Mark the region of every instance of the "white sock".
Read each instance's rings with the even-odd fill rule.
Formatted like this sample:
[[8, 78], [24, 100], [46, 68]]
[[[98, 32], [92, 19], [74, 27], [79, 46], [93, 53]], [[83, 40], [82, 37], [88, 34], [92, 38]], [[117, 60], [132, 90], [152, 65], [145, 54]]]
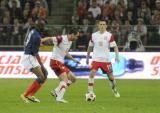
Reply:
[[57, 99], [63, 99], [64, 94], [66, 90], [67, 85], [66, 82], [62, 81], [61, 81], [59, 85], [60, 87], [58, 91], [57, 92], [58, 94]]
[[53, 90], [57, 91], [55, 92], [58, 93], [60, 89], [62, 84], [61, 85], [61, 81], [58, 86]]
[[94, 80], [94, 78], [89, 78], [88, 81], [88, 92], [93, 92]]

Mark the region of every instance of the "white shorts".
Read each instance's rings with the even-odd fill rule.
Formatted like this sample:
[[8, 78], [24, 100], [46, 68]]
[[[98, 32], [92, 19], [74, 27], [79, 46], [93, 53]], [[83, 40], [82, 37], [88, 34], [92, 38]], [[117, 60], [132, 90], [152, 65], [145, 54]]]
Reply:
[[40, 65], [36, 57], [31, 55], [25, 55], [24, 53], [22, 60], [22, 62], [21, 62], [24, 67], [28, 70], [30, 71], [31, 69], [36, 67], [39, 66], [40, 66]]

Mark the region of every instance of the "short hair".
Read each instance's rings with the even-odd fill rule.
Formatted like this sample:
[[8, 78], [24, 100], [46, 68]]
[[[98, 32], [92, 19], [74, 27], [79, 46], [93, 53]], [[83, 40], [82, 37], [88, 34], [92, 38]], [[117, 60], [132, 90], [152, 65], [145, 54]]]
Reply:
[[100, 19], [99, 21], [98, 19], [98, 23], [102, 21], [105, 21], [107, 25], [108, 23], [108, 21], [104, 19]]
[[71, 28], [68, 32], [68, 34], [72, 34], [76, 35], [79, 31], [77, 28]]

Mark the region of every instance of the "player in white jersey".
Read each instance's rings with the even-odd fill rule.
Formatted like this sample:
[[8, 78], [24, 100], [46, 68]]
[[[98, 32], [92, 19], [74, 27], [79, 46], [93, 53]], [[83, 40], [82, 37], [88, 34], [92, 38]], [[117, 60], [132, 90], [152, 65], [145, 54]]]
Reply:
[[113, 74], [112, 65], [109, 57], [110, 51], [110, 47], [113, 47], [116, 55], [115, 61], [116, 60], [118, 64], [119, 60], [119, 55], [118, 57], [119, 51], [117, 45], [114, 39], [114, 37], [110, 32], [106, 31], [107, 26], [105, 21], [101, 20], [98, 23], [98, 25], [99, 31], [96, 32], [92, 34], [91, 40], [90, 40], [87, 52], [86, 63], [89, 64], [89, 59], [90, 53], [92, 50], [93, 48], [93, 52], [92, 61], [90, 75], [88, 81], [88, 93], [95, 93], [93, 92], [94, 80], [94, 76], [95, 76], [97, 71], [99, 68], [105, 73], [108, 75], [109, 81], [113, 92], [115, 96], [116, 97], [120, 97], [120, 95], [117, 90], [115, 80], [113, 76]]
[[56, 101], [59, 102], [66, 103], [67, 101], [63, 99], [63, 96], [67, 87], [68, 86], [72, 83], [74, 83], [76, 79], [75, 75], [64, 65], [64, 58], [65, 56], [71, 59], [75, 62], [79, 62], [71, 56], [68, 51], [69, 51], [70, 48], [73, 41], [77, 40], [78, 36], [79, 38], [79, 32], [77, 30], [73, 30], [73, 29], [66, 35], [65, 35], [54, 37], [48, 37], [41, 40], [43, 42], [41, 43], [48, 41], [52, 41], [54, 45], [52, 55], [50, 62], [50, 66], [52, 69], [56, 74], [59, 77], [60, 81], [60, 82], [57, 88], [56, 88], [52, 91], [51, 92], [52, 95], [56, 97]]

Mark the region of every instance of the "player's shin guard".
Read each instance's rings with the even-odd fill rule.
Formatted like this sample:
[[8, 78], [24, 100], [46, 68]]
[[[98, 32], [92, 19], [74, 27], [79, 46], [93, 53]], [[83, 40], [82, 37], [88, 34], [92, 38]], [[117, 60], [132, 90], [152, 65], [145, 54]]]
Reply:
[[115, 80], [114, 79], [112, 80], [109, 79], [109, 83], [112, 89], [114, 89], [116, 86]]
[[88, 81], [88, 92], [93, 92], [94, 82], [94, 78], [89, 78]]
[[57, 97], [58, 101], [59, 99], [63, 99], [64, 94], [66, 90], [67, 85], [66, 82], [62, 81], [61, 81], [59, 85], [60, 87], [60, 88], [57, 93], [58, 93]]
[[31, 85], [24, 94], [25, 98], [26, 97], [29, 95], [33, 96], [40, 88], [42, 86], [40, 85], [44, 82], [39, 78], [34, 81], [33, 82]]
[[45, 81], [43, 81], [39, 78], [38, 78], [34, 81], [36, 82], [35, 87], [31, 93], [31, 96], [34, 96], [35, 94], [41, 87], [44, 82]]
[[35, 88], [36, 88], [38, 84], [36, 80], [34, 81], [33, 82], [29, 88], [28, 88], [24, 94], [25, 97], [29, 96], [27, 95], [31, 95], [31, 94]]
[[113, 79], [114, 80], [109, 80], [109, 83], [113, 91], [117, 92], [116, 83], [117, 82]]
[[115, 80], [110, 80], [110, 85], [112, 89], [113, 93], [115, 97], [119, 98], [120, 96], [119, 92], [117, 90], [116, 84]]

